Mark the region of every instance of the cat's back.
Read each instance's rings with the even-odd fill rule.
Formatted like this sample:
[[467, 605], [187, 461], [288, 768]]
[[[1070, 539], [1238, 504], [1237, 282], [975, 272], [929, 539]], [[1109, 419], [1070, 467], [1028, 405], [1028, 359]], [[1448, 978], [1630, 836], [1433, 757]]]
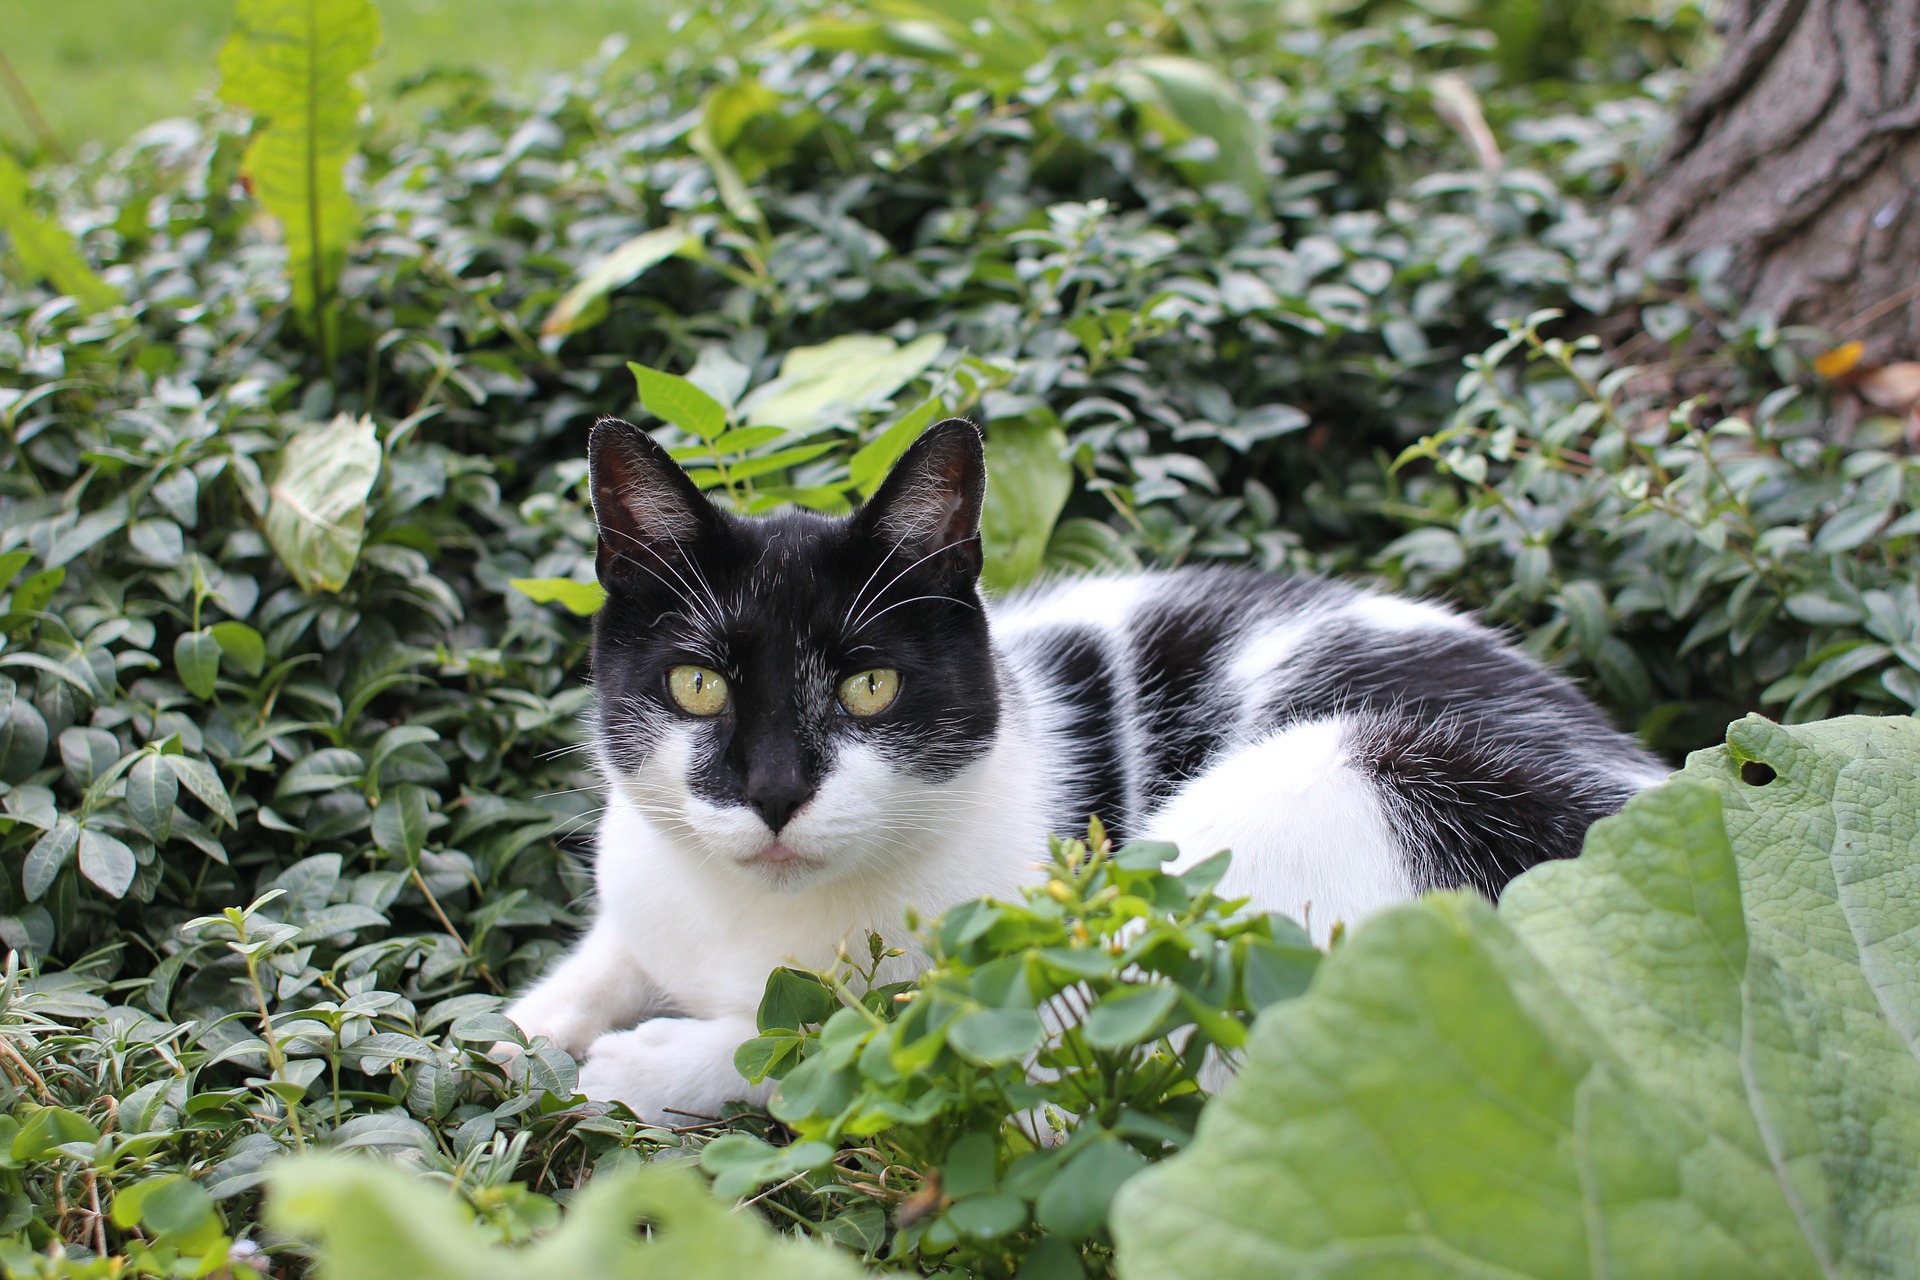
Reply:
[[[1233, 756], [1296, 726], [1334, 725], [1390, 788], [1412, 769], [1431, 788], [1496, 796], [1522, 791], [1567, 798], [1566, 814], [1542, 817], [1515, 862], [1566, 851], [1567, 837], [1543, 829], [1556, 824], [1574, 833], [1659, 775], [1659, 766], [1610, 725], [1570, 682], [1519, 652], [1497, 632], [1438, 604], [1373, 592], [1323, 579], [1224, 567], [1052, 580], [997, 601], [991, 609], [993, 635], [1014, 690], [1043, 728], [1071, 826], [1093, 812], [1124, 833], [1140, 831], [1185, 783]], [[1501, 878], [1472, 872], [1438, 878], [1487, 882]]]

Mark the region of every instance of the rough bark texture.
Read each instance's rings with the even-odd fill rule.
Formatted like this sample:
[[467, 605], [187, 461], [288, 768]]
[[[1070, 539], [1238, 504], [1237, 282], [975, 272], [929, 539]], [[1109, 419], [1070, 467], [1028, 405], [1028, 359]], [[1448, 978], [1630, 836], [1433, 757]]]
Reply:
[[1788, 322], [1812, 324], [1866, 343], [1870, 360], [1920, 358], [1920, 0], [1727, 0], [1722, 13], [1725, 53], [1692, 90], [1665, 155], [1633, 198], [1638, 214], [1632, 255], [1641, 262], [1659, 249], [1731, 251], [1728, 283], [1737, 295]]

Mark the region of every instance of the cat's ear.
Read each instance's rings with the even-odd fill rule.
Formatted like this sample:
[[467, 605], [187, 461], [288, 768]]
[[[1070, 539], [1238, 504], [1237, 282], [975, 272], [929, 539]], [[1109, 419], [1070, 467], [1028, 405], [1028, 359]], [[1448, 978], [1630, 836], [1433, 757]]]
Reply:
[[987, 481], [981, 432], [973, 423], [957, 418], [942, 421], [927, 429], [903, 454], [873, 496], [854, 518], [863, 531], [889, 545], [890, 550], [916, 561], [940, 558], [942, 565], [958, 569], [970, 579], [978, 576], [983, 560], [978, 528]]
[[646, 431], [625, 421], [609, 418], [598, 421], [591, 430], [588, 447], [592, 505], [598, 530], [597, 577], [605, 584], [622, 556], [644, 564], [649, 556], [664, 560], [685, 559], [691, 547], [718, 527], [717, 512], [684, 471]]

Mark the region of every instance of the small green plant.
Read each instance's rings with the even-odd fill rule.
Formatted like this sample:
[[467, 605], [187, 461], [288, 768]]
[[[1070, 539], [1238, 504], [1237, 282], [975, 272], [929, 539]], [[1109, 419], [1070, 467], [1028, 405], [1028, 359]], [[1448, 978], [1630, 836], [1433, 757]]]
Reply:
[[1258, 1011], [1303, 992], [1321, 957], [1302, 929], [1284, 918], [1253, 913], [1213, 892], [1230, 859], [1224, 852], [1177, 874], [1164, 869], [1175, 849], [1145, 842], [1113, 849], [1096, 821], [1086, 841], [1053, 841], [1049, 878], [1016, 901], [978, 900], [955, 908], [916, 931], [930, 968], [914, 983], [872, 985], [881, 964], [902, 953], [877, 940], [834, 972], [779, 971], [771, 977], [759, 1015], [761, 1035], [738, 1050], [736, 1063], [748, 1078], [781, 1080], [770, 1109], [799, 1135], [795, 1145], [776, 1152], [746, 1133], [718, 1138], [701, 1155], [723, 1190], [736, 1194], [828, 1164], [840, 1143], [854, 1152], [813, 1184], [814, 1194], [849, 1207], [851, 1236], [875, 1201], [892, 1208], [895, 1232], [880, 1257], [1008, 1276], [1036, 1252], [1070, 1262], [1077, 1249], [1097, 1272], [1110, 1267], [1107, 1208], [1120, 1184], [1153, 1161], [1186, 1145], [1205, 1102], [1203, 1075], [1210, 1058], [1236, 1056]]

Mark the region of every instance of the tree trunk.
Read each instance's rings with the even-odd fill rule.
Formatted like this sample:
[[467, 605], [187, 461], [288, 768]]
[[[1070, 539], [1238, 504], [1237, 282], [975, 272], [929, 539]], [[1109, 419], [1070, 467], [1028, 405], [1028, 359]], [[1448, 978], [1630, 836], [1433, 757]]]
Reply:
[[1664, 156], [1631, 198], [1637, 210], [1632, 258], [1643, 263], [1658, 250], [1729, 252], [1727, 284], [1739, 297], [1787, 322], [1817, 325], [1840, 338], [1864, 341], [1869, 361], [1920, 359], [1920, 0], [1726, 0], [1720, 22], [1727, 43], [1722, 56], [1691, 91]]

